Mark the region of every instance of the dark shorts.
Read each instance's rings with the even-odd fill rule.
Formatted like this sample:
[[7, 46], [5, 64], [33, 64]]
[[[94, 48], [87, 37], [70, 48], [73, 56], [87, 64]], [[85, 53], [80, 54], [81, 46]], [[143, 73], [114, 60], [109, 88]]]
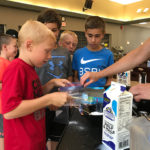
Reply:
[[54, 121], [55, 115], [55, 111], [51, 111], [48, 109], [46, 109], [46, 140], [50, 140], [49, 139], [52, 141], [59, 141], [63, 133], [64, 129], [66, 126], [66, 124], [62, 124]]
[[3, 138], [4, 137], [3, 126], [3, 116], [4, 115], [0, 114], [0, 138]]

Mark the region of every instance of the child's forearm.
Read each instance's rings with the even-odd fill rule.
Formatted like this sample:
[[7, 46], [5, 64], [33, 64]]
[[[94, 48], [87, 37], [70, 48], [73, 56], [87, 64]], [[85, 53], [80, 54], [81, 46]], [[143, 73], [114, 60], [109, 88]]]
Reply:
[[51, 105], [51, 101], [48, 99], [51, 97], [47, 98], [47, 95], [46, 95], [44, 96], [43, 96], [39, 98], [32, 100], [24, 100], [13, 110], [9, 112], [4, 114], [5, 119], [11, 119], [20, 117], [25, 116], [34, 112], [38, 110], [47, 106]]

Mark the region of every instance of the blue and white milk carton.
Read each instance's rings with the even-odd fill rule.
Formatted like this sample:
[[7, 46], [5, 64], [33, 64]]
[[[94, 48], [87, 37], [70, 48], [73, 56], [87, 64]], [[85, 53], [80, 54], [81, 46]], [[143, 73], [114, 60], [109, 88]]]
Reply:
[[125, 71], [127, 72], [118, 73], [117, 76], [117, 82], [123, 84], [127, 85], [125, 86], [130, 86], [131, 75], [131, 71]]
[[103, 135], [102, 142], [108, 149], [109, 150], [123, 150], [127, 148], [129, 148], [130, 142], [130, 133], [127, 127], [126, 129], [127, 124], [128, 125], [132, 118], [132, 105], [133, 95], [129, 92], [126, 91], [126, 86], [119, 83], [113, 82], [111, 82], [111, 86], [104, 92], [103, 113]]

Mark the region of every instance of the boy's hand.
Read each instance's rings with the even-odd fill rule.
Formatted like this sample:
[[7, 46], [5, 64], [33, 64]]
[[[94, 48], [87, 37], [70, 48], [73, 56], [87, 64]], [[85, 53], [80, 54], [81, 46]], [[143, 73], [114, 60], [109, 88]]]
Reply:
[[[83, 86], [85, 87], [92, 83], [97, 81], [99, 79], [98, 74], [98, 72], [87, 72], [81, 77], [80, 81], [81, 85], [85, 85]], [[87, 83], [86, 80], [89, 79], [89, 80]]]
[[150, 100], [150, 83], [146, 83], [148, 84], [139, 84], [135, 86], [131, 87], [129, 91], [133, 94], [135, 100], [138, 102], [143, 99], [145, 99]]
[[55, 87], [64, 87], [68, 84], [71, 84], [71, 82], [66, 79], [53, 79], [51, 80], [44, 85], [42, 87], [43, 93], [44, 95], [48, 93]]
[[71, 82], [66, 79], [53, 79], [49, 82], [52, 82], [50, 83], [57, 87], [64, 87], [68, 84], [71, 84]]
[[69, 97], [68, 93], [64, 92], [55, 92], [47, 95], [51, 97], [49, 97], [50, 104], [50, 108], [53, 106], [55, 106], [55, 109], [57, 107], [61, 107], [62, 106], [69, 101], [70, 101], [70, 95]]

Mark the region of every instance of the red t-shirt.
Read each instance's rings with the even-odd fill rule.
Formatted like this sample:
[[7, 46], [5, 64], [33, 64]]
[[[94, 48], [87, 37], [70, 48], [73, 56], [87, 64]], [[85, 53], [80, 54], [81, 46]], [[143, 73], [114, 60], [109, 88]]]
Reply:
[[[10, 63], [10, 61], [2, 57], [0, 57], [0, 81], [2, 81], [2, 77], [4, 73], [5, 70]], [[1, 106], [1, 95], [2, 91], [0, 89], [0, 115], [2, 113]]]
[[[40, 82], [38, 77], [34, 69], [34, 68], [27, 64], [25, 62], [18, 58], [18, 59], [14, 60], [7, 68], [5, 72], [5, 76], [3, 76], [2, 95], [2, 110], [3, 114], [9, 112], [14, 109], [20, 104], [22, 100], [28, 100], [36, 98], [42, 96], [42, 90]], [[8, 120], [4, 118], [4, 133], [5, 139], [4, 137], [5, 150], [45, 150], [46, 145], [45, 126], [45, 109], [42, 109], [23, 117]]]

